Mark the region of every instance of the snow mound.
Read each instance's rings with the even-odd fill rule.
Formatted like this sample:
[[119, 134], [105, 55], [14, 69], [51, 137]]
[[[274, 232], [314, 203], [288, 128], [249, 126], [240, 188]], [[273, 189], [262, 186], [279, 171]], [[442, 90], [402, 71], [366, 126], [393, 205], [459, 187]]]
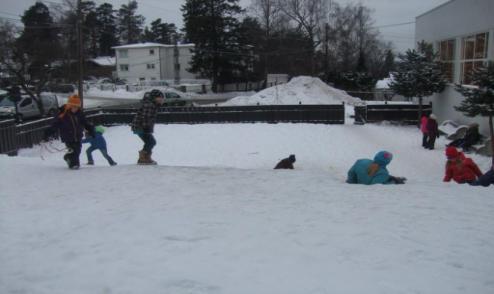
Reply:
[[252, 96], [242, 96], [236, 97], [222, 104], [224, 106], [251, 105], [274, 105], [315, 104], [339, 104], [343, 102], [353, 105], [362, 103], [360, 99], [350, 96], [344, 91], [332, 87], [317, 78], [306, 76], [300, 76], [292, 79], [286, 84], [279, 85], [268, 88]]

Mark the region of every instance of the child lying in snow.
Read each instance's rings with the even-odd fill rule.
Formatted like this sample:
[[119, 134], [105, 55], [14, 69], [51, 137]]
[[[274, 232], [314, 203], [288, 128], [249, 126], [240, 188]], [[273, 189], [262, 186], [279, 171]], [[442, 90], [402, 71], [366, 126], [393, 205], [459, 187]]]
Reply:
[[404, 184], [407, 178], [399, 177], [395, 177], [390, 175], [386, 167], [391, 161], [393, 156], [390, 152], [384, 151], [380, 151], [375, 155], [374, 160], [368, 159], [358, 159], [348, 172], [348, 176], [346, 182], [352, 184], [363, 184], [367, 185], [378, 184]]

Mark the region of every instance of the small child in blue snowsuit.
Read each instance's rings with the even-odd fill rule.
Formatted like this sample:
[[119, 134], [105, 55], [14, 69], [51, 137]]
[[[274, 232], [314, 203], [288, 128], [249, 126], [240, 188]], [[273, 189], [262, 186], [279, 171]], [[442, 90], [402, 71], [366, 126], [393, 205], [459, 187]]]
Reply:
[[90, 143], [90, 147], [86, 151], [87, 156], [88, 160], [88, 165], [94, 165], [94, 161], [91, 153], [95, 150], [99, 150], [111, 166], [115, 166], [117, 164], [108, 154], [106, 141], [103, 136], [104, 128], [101, 126], [96, 126], [95, 128], [94, 137], [90, 136], [86, 131], [85, 137], [82, 141], [82, 143]]

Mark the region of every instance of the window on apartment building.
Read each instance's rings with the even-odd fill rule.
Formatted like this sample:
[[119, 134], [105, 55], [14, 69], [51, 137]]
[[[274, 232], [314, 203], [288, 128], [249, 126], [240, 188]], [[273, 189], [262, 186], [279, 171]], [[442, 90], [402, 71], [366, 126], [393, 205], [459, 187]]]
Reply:
[[120, 64], [120, 71], [128, 71], [129, 69], [129, 68], [128, 64]]
[[154, 49], [150, 49], [149, 51], [149, 55], [154, 55], [155, 54], [155, 50]]
[[128, 58], [128, 50], [126, 49], [121, 49], [123, 50], [119, 50], [119, 57], [122, 58]]
[[147, 64], [147, 69], [155, 69], [155, 64]]
[[488, 44], [489, 33], [482, 33], [473, 35], [462, 38], [462, 53], [460, 65], [461, 67], [461, 80], [460, 80], [462, 84], [471, 84], [471, 75], [473, 70], [486, 64], [487, 60]]
[[439, 55], [443, 72], [449, 82], [455, 82], [453, 81], [454, 75], [454, 59], [455, 43], [455, 39], [449, 39], [451, 40], [446, 40], [439, 42]]

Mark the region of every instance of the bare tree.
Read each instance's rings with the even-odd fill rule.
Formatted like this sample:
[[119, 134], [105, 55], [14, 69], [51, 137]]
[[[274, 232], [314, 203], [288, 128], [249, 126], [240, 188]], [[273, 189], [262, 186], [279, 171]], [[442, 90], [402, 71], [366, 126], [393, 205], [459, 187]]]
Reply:
[[328, 20], [328, 15], [332, 2], [331, 0], [278, 0], [278, 4], [282, 12], [294, 22], [296, 23], [297, 28], [303, 32], [312, 49], [310, 53], [311, 69], [313, 75], [315, 72], [315, 62], [314, 58], [316, 49], [322, 41], [324, 28]]

